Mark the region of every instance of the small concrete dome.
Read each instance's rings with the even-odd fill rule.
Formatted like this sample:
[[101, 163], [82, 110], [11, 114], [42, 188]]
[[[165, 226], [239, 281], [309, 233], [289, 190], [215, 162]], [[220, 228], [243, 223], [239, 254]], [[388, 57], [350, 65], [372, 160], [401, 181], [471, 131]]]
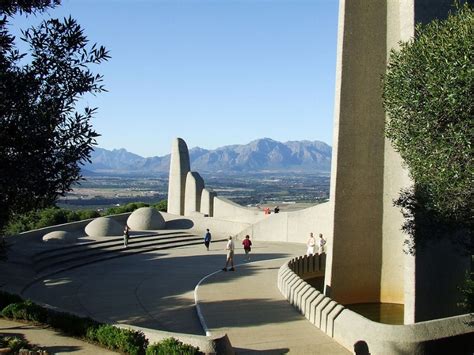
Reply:
[[127, 221], [128, 226], [133, 230], [156, 230], [165, 228], [165, 221], [162, 215], [155, 209], [151, 207], [143, 207], [134, 211], [129, 217]]
[[123, 226], [114, 220], [110, 218], [104, 217], [99, 217], [90, 222], [85, 228], [85, 233], [91, 237], [114, 236], [119, 236], [123, 234]]
[[53, 231], [46, 234], [42, 237], [43, 242], [52, 243], [74, 243], [75, 239], [72, 234], [66, 231], [62, 231], [58, 230], [57, 231]]

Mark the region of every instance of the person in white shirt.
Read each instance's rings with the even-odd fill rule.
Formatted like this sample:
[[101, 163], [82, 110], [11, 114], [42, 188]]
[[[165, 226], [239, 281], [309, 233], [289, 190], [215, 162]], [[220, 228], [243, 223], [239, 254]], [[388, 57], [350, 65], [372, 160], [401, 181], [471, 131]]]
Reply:
[[323, 237], [323, 234], [320, 233], [319, 236], [319, 247], [318, 254], [320, 255], [324, 253], [325, 251], [325, 247], [326, 241]]
[[234, 250], [235, 248], [234, 243], [232, 239], [232, 236], [229, 236], [226, 248], [227, 253], [227, 257], [225, 267], [221, 270], [226, 271], [227, 271], [227, 268], [230, 262], [231, 268], [228, 270], [231, 271], [235, 271], [234, 266], [234, 260], [233, 262], [234, 256]]
[[315, 251], [316, 241], [312, 232], [311, 231], [310, 236], [307, 242], [307, 251], [306, 255], [309, 256], [311, 256], [315, 254]]

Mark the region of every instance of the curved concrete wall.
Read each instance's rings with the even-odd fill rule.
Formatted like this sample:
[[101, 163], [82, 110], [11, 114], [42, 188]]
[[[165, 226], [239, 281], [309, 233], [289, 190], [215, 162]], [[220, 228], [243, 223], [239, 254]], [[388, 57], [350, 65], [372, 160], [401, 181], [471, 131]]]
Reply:
[[310, 257], [305, 256], [292, 259], [281, 267], [278, 274], [277, 286], [285, 298], [294, 306], [313, 324], [349, 350], [354, 351], [357, 343], [368, 347], [368, 353], [375, 355], [380, 354], [462, 354], [471, 354], [474, 350], [474, 328], [469, 324], [472, 320], [472, 315], [465, 315], [406, 325], [389, 325], [372, 321], [348, 309], [326, 296], [304, 281], [305, 277], [324, 271], [324, 267], [316, 268], [318, 256]]
[[232, 221], [236, 221], [250, 223], [254, 223], [264, 218], [263, 211], [247, 208], [242, 206], [227, 199], [222, 197], [216, 196], [214, 199], [214, 217], [218, 218], [225, 219]]
[[238, 239], [248, 234], [255, 240], [274, 241], [302, 243], [306, 243], [309, 237], [309, 233], [313, 232], [316, 237], [321, 232], [327, 240], [332, 238], [329, 215], [330, 215], [330, 203], [323, 203], [303, 210], [288, 212], [281, 212], [277, 214], [264, 215], [260, 217], [260, 220], [238, 235]]
[[201, 195], [204, 188], [204, 181], [200, 175], [196, 172], [188, 172], [186, 179], [185, 190], [185, 194], [184, 215], [188, 216], [196, 212], [200, 212], [201, 202]]
[[171, 229], [176, 229], [189, 230], [193, 233], [204, 236], [207, 228], [209, 228], [214, 240], [217, 238], [225, 238], [229, 236], [233, 236], [238, 234], [244, 230], [250, 227], [250, 223], [236, 222], [215, 218], [204, 217], [203, 215], [197, 213], [187, 217], [173, 215], [173, 214], [162, 213], [163, 216], [166, 222], [166, 228]]
[[[8, 243], [25, 242], [37, 242], [41, 241], [43, 236], [48, 233], [59, 230], [68, 232], [72, 234], [75, 238], [84, 237], [86, 236], [84, 229], [89, 223], [96, 218], [84, 220], [80, 221], [62, 224], [52, 226], [20, 233], [18, 236], [8, 237]], [[125, 225], [126, 222], [131, 213], [125, 213], [121, 214], [108, 216], [107, 217], [117, 222], [121, 225]]]

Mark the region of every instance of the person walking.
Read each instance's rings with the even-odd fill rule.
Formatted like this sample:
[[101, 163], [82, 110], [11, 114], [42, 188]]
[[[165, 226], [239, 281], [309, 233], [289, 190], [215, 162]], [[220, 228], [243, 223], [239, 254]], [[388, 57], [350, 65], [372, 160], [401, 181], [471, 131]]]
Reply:
[[204, 243], [206, 247], [207, 251], [209, 251], [209, 248], [212, 237], [211, 238], [211, 234], [209, 230], [210, 229], [206, 229], [206, 233], [204, 239]]
[[123, 236], [124, 247], [127, 248], [128, 244], [129, 236], [130, 227], [126, 224], [124, 229]]
[[235, 248], [234, 243], [232, 239], [232, 236], [229, 236], [228, 241], [226, 247], [227, 254], [225, 267], [221, 270], [226, 271], [227, 271], [227, 268], [230, 263], [230, 267], [229, 271], [235, 271], [234, 266], [234, 250]]
[[244, 247], [244, 249], [246, 256], [246, 260], [249, 261], [250, 261], [250, 254], [252, 242], [251, 243], [249, 235], [246, 235], [246, 236], [242, 243]]
[[311, 256], [315, 254], [315, 251], [316, 241], [314, 237], [312, 232], [311, 231], [310, 236], [307, 242], [307, 251], [306, 255], [309, 256]]

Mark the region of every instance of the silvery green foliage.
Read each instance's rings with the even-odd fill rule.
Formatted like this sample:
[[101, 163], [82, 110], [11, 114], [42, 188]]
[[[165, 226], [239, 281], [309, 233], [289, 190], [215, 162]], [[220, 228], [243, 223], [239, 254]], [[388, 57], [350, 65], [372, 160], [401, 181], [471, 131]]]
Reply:
[[[417, 25], [415, 38], [407, 42], [401, 43], [399, 50], [392, 50], [387, 71], [383, 81], [383, 103], [388, 116], [386, 124], [386, 135], [403, 159], [415, 184], [416, 193], [407, 190], [395, 204], [405, 208], [407, 213], [413, 217], [423, 208], [427, 217], [429, 215], [469, 230], [472, 226], [473, 196], [472, 182], [474, 169], [473, 165], [472, 142], [474, 130], [473, 119], [473, 87], [474, 73], [473, 64], [474, 14], [471, 6], [467, 3], [457, 6], [456, 11], [448, 16], [447, 20], [436, 20], [425, 26]], [[409, 233], [413, 233], [415, 226], [407, 224], [404, 229]]]

